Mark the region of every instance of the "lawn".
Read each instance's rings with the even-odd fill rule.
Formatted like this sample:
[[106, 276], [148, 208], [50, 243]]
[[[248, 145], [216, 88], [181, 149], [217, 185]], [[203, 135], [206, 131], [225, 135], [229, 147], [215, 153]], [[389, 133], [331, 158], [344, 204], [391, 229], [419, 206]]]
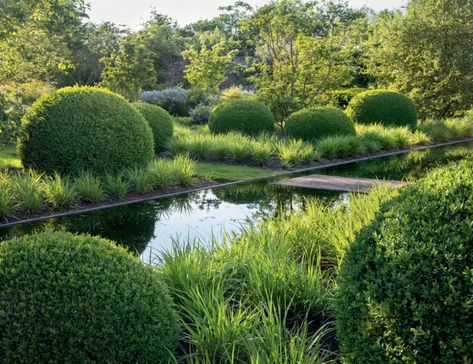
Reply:
[[221, 181], [238, 181], [277, 175], [280, 172], [270, 169], [246, 166], [222, 164], [223, 163], [197, 162], [195, 172], [196, 176], [210, 180]]
[[22, 164], [20, 159], [16, 152], [16, 148], [15, 145], [7, 145], [5, 146], [0, 146], [0, 168], [21, 168]]

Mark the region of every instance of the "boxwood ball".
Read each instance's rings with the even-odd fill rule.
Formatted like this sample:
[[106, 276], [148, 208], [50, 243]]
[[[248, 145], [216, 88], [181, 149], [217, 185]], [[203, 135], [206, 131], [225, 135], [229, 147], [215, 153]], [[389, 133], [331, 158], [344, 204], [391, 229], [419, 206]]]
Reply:
[[154, 152], [152, 131], [143, 116], [124, 98], [108, 90], [91, 87], [67, 87], [49, 95], [45, 95], [35, 102], [22, 120], [21, 137], [19, 143], [19, 151], [24, 167], [43, 172], [75, 173], [85, 170], [98, 174], [113, 173], [134, 166], [144, 166], [153, 158]]

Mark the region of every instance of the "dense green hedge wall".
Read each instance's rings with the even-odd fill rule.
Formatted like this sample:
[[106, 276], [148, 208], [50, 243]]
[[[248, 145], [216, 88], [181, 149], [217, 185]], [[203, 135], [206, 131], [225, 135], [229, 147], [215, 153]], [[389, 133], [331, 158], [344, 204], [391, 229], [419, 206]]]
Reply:
[[274, 117], [268, 108], [261, 103], [253, 100], [235, 99], [222, 102], [212, 110], [209, 122], [209, 128], [214, 133], [226, 133], [232, 131], [236, 131], [246, 135], [255, 136], [264, 132], [273, 132], [275, 125]]
[[114, 173], [129, 167], [146, 165], [153, 158], [153, 138], [151, 130], [143, 116], [122, 97], [108, 90], [90, 87], [66, 87], [50, 95], [45, 95], [35, 102], [23, 119], [22, 124], [22, 135], [19, 145], [19, 151], [24, 167], [48, 173], [55, 171], [62, 173], [75, 173], [85, 169], [100, 175], [107, 172]]
[[110, 241], [85, 235], [76, 235], [62, 232], [54, 233], [48, 232], [7, 241], [0, 244], [0, 362], [23, 363], [167, 363], [177, 344], [179, 328], [176, 314], [166, 288], [154, 270], [144, 265], [125, 250]]
[[339, 293], [336, 306], [338, 330], [337, 335], [348, 363], [467, 363], [473, 360], [473, 160], [435, 170], [418, 184], [401, 192], [400, 196], [385, 204], [372, 224], [362, 232], [346, 254], [339, 277]]
[[162, 151], [168, 149], [168, 144], [172, 137], [174, 129], [173, 128], [173, 120], [171, 116], [167, 111], [160, 107], [156, 105], [149, 104], [143, 103], [136, 103], [135, 105], [137, 108], [147, 121], [152, 130], [154, 139], [154, 143], [155, 151]]
[[413, 129], [416, 127], [417, 119], [417, 108], [410, 98], [400, 93], [386, 90], [372, 90], [357, 94], [351, 100], [347, 109], [347, 114], [351, 117], [354, 122], [366, 124], [376, 123], [380, 123], [387, 126], [407, 126]]
[[313, 142], [331, 136], [357, 135], [354, 124], [342, 110], [332, 107], [314, 107], [301, 110], [291, 115], [286, 122], [285, 127], [286, 134], [291, 137]]

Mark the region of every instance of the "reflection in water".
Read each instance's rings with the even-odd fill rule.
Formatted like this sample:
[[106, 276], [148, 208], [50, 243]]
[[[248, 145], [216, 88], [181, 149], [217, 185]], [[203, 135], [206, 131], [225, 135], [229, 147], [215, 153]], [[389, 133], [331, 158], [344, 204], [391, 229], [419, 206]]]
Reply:
[[[50, 229], [60, 230], [97, 235], [114, 240], [126, 247], [133, 253], [141, 256], [143, 260], [151, 262], [157, 251], [170, 248], [175, 240], [199, 239], [205, 242], [212, 238], [219, 239], [225, 234], [231, 234], [238, 231], [247, 221], [256, 222], [269, 217], [277, 218], [288, 215], [293, 211], [305, 208], [308, 199], [318, 199], [328, 205], [347, 203], [347, 195], [335, 192], [319, 191], [271, 185], [268, 181], [254, 183], [242, 184], [184, 194], [174, 197], [122, 206], [74, 216], [50, 219], [42, 222], [18, 225], [11, 228], [0, 229], [0, 240]], [[432, 150], [418, 151], [403, 155], [362, 162], [339, 167], [322, 169], [311, 173], [324, 173], [333, 175], [400, 180], [413, 180], [421, 178], [430, 168], [468, 157], [472, 155], [473, 142], [462, 146], [437, 148]]]

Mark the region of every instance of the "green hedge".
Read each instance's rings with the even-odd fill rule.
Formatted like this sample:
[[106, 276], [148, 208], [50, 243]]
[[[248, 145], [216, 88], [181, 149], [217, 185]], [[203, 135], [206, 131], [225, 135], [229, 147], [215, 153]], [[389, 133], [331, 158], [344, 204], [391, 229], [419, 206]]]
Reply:
[[176, 314], [166, 288], [154, 271], [129, 254], [124, 248], [118, 247], [110, 241], [85, 235], [74, 235], [62, 232], [54, 233], [48, 232], [7, 241], [0, 244], [0, 362], [19, 363], [155, 363], [168, 362], [177, 344], [179, 328]]
[[434, 171], [416, 185], [401, 192], [400, 196], [385, 204], [371, 225], [362, 232], [345, 256], [339, 277], [339, 293], [336, 306], [338, 335], [347, 363], [468, 363], [473, 359], [473, 180], [473, 161], [469, 160]]
[[136, 103], [135, 105], [137, 108], [147, 121], [152, 130], [153, 135], [154, 139], [154, 143], [155, 151], [160, 151], [167, 150], [170, 139], [171, 140], [173, 133], [173, 121], [171, 115], [167, 111], [160, 107], [156, 105], [149, 104], [143, 103]]
[[315, 142], [321, 139], [332, 136], [337, 136], [356, 135], [355, 125], [342, 110], [332, 107], [314, 107], [301, 110], [291, 115], [286, 122], [285, 127], [286, 134], [291, 137], [301, 139], [306, 141]]
[[211, 113], [209, 121], [209, 128], [214, 133], [226, 133], [232, 131], [236, 131], [246, 135], [255, 136], [264, 132], [273, 132], [275, 124], [274, 117], [268, 108], [258, 101], [239, 99], [234, 99], [223, 102], [214, 108]]
[[379, 123], [388, 126], [407, 126], [413, 129], [416, 127], [417, 119], [417, 110], [415, 105], [410, 98], [400, 93], [386, 90], [372, 90], [357, 94], [352, 98], [348, 106], [347, 111], [348, 116], [355, 122], [364, 124]]
[[62, 173], [76, 173], [82, 170], [87, 170], [99, 174], [107, 172], [114, 173], [129, 167], [146, 165], [153, 157], [153, 139], [151, 130], [142, 115], [122, 97], [108, 90], [90, 87], [68, 87], [49, 95], [45, 95], [36, 101], [22, 120], [22, 135], [19, 145], [19, 151], [24, 167], [48, 173], [55, 171]]

